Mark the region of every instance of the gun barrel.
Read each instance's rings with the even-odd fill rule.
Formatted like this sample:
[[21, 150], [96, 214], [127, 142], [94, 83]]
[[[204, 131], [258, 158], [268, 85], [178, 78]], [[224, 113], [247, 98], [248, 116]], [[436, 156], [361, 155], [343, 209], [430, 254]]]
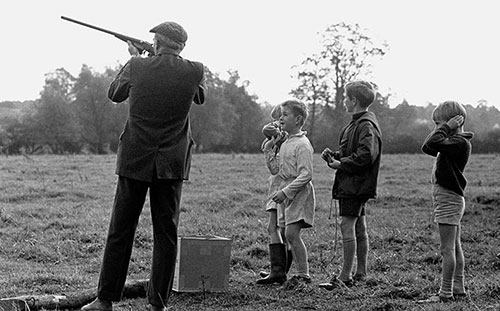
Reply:
[[83, 26], [97, 30], [103, 32], [110, 34], [123, 41], [128, 42], [126, 41], [131, 41], [135, 46], [141, 50], [145, 50], [151, 54], [154, 54], [154, 50], [153, 46], [149, 43], [145, 41], [138, 39], [125, 35], [112, 31], [99, 27], [83, 22], [64, 16], [61, 16], [61, 19], [63, 19]]
[[61, 16], [61, 20], [62, 19], [84, 26], [97, 30], [110, 34], [115, 35], [121, 35], [117, 33], [103, 28], [99, 27], [86, 23], [70, 18], [63, 16]]

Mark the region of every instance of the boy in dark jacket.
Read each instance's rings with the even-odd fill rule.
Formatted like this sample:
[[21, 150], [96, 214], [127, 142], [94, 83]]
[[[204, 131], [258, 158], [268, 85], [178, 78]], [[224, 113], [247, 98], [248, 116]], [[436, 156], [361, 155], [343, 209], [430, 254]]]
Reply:
[[462, 131], [466, 116], [466, 109], [456, 101], [445, 101], [437, 106], [433, 112], [432, 118], [436, 126], [423, 143], [422, 152], [437, 158], [432, 172], [434, 220], [438, 225], [439, 230], [442, 258], [442, 276], [440, 289], [438, 294], [420, 302], [443, 302], [466, 296], [464, 284], [464, 256], [461, 244], [461, 221], [465, 208], [464, 192], [467, 181], [464, 175], [464, 170], [471, 153], [471, 141], [473, 133]]
[[[343, 263], [342, 270], [337, 279], [335, 275], [329, 283], [320, 284], [320, 287], [330, 290], [342, 283], [351, 287], [355, 281], [360, 281], [366, 278], [367, 268], [367, 257], [369, 245], [366, 223], [365, 207], [367, 200], [376, 196], [377, 181], [382, 147], [381, 132], [375, 114], [367, 110], [375, 98], [375, 91], [371, 83], [364, 81], [352, 81], [345, 86], [344, 103], [345, 108], [352, 116], [351, 122], [343, 128], [340, 136], [339, 151], [333, 152], [327, 147], [322, 153], [322, 157], [330, 168], [335, 169], [336, 173], [332, 193], [333, 199], [339, 200], [343, 253]], [[357, 259], [356, 273], [351, 277], [355, 255]]]

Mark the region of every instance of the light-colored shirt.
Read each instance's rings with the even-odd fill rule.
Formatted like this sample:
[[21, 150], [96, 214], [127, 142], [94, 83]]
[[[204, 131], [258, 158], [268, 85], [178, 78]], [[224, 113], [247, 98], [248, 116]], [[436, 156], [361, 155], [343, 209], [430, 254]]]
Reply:
[[273, 150], [269, 148], [265, 148], [264, 152], [266, 156], [266, 162], [272, 174], [279, 174], [280, 178], [285, 181], [290, 181], [282, 190], [288, 199], [293, 199], [298, 192], [303, 188], [312, 180], [313, 170], [313, 148], [309, 140], [306, 136], [306, 132], [302, 131], [299, 133], [294, 135], [290, 135], [286, 141], [282, 144], [278, 155], [274, 154]]

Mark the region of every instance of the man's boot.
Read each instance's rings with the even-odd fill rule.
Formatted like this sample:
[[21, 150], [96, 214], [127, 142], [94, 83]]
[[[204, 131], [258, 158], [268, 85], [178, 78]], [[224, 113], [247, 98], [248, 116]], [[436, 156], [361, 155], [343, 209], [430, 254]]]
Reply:
[[285, 273], [286, 265], [286, 259], [287, 253], [285, 244], [279, 243], [269, 244], [269, 250], [271, 266], [271, 271], [269, 275], [256, 281], [257, 284], [270, 284], [277, 283], [281, 285], [286, 281], [286, 271]]

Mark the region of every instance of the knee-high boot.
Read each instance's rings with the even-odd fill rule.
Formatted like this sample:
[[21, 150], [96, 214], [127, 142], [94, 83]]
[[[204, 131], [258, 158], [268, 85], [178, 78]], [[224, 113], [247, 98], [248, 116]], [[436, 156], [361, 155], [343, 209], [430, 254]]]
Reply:
[[271, 284], [276, 283], [281, 284], [286, 281], [286, 271], [285, 273], [286, 265], [286, 261], [287, 253], [285, 244], [279, 243], [269, 245], [271, 267], [271, 271], [269, 275], [256, 281], [257, 284]]
[[[292, 249], [287, 249], [286, 256], [286, 263], [285, 272], [287, 275], [291, 267], [291, 265], [293, 261], [293, 252], [290, 250]], [[265, 271], [260, 271], [259, 275], [263, 278], [267, 277], [269, 274], [269, 272]]]

